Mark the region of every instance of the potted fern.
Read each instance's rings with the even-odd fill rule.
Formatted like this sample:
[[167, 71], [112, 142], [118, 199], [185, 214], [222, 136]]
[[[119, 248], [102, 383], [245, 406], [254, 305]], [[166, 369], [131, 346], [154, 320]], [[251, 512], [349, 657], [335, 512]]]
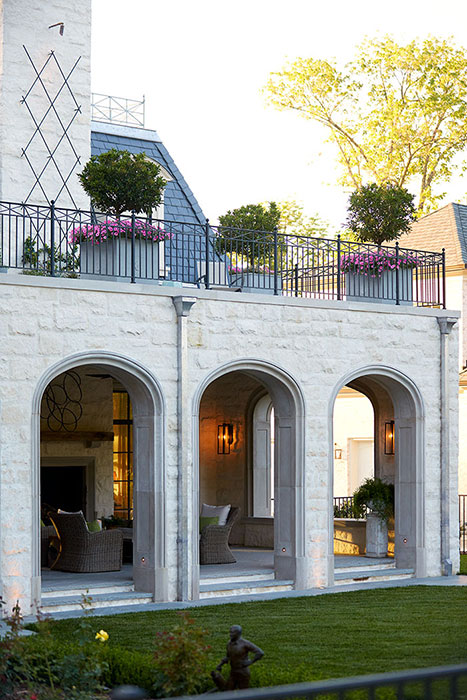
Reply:
[[394, 485], [386, 482], [377, 477], [366, 479], [354, 493], [353, 498], [354, 509], [359, 517], [364, 517], [365, 508], [367, 509], [366, 542], [366, 556], [375, 558], [386, 557], [388, 546], [388, 520], [394, 516]]

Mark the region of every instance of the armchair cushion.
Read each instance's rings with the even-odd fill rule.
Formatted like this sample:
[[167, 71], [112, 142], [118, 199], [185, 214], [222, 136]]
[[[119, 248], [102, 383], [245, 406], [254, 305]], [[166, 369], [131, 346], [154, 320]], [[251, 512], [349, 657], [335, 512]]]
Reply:
[[230, 512], [231, 506], [230, 504], [222, 506], [214, 506], [203, 503], [201, 513], [201, 517], [218, 517], [218, 525], [221, 526], [225, 525]]
[[217, 516], [210, 517], [208, 516], [200, 516], [199, 520], [199, 524], [200, 534], [204, 528], [209, 525], [218, 525], [219, 521], [219, 517]]

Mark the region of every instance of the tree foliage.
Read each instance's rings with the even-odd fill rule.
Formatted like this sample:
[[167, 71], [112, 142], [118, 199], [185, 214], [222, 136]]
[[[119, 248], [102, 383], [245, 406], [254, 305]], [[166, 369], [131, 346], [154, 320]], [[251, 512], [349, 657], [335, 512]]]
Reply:
[[414, 219], [415, 207], [413, 201], [415, 197], [404, 188], [389, 183], [381, 185], [372, 183], [363, 186], [352, 193], [349, 200], [348, 216], [346, 222], [348, 227], [355, 235], [357, 241], [372, 242], [381, 245], [386, 241], [396, 240], [404, 233], [408, 232]]
[[302, 205], [293, 200], [285, 200], [277, 203], [280, 213], [279, 228], [279, 233], [291, 236], [304, 237], [331, 237], [328, 230], [328, 224], [317, 215], [306, 215]]
[[278, 227], [280, 219], [280, 210], [275, 202], [269, 202], [265, 204], [249, 204], [229, 211], [223, 215], [219, 216], [219, 226], [216, 244], [219, 251], [231, 254], [245, 256], [251, 265], [265, 264], [273, 256], [274, 230]]
[[[220, 224], [217, 245], [218, 250], [232, 254], [237, 258], [242, 254], [247, 258], [251, 265], [266, 264], [272, 265], [274, 237], [274, 229], [278, 230], [278, 243], [282, 245], [285, 236], [294, 236], [298, 239], [308, 237], [324, 237], [327, 233], [327, 224], [317, 215], [306, 215], [301, 204], [293, 200], [280, 201], [246, 205], [230, 211], [219, 217]], [[283, 245], [282, 259], [284, 255], [285, 248]]]
[[405, 45], [399, 45], [389, 35], [381, 39], [366, 40], [359, 48], [355, 59], [340, 69], [334, 61], [312, 58], [299, 58], [279, 72], [272, 74], [265, 91], [270, 103], [279, 109], [294, 110], [327, 128], [338, 152], [338, 161], [342, 169], [341, 183], [356, 189], [371, 181], [380, 184], [388, 182], [418, 190], [417, 210], [420, 214], [430, 211], [445, 194], [434, 190], [437, 186], [448, 181], [453, 171], [459, 165], [454, 157], [465, 148], [467, 140], [467, 51], [454, 45], [453, 39], [446, 40], [430, 37], [422, 41], [415, 40]]
[[132, 154], [125, 150], [112, 149], [97, 156], [92, 156], [78, 177], [85, 191], [99, 210], [119, 218], [124, 211], [144, 212], [149, 217], [153, 209], [161, 203], [162, 195], [166, 182], [162, 176], [160, 166], [146, 157], [144, 153]]

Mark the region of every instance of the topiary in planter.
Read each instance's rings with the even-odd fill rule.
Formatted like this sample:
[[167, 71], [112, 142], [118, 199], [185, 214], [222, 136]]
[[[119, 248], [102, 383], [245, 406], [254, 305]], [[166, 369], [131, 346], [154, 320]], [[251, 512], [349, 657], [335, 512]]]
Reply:
[[359, 514], [358, 517], [364, 517], [364, 510], [365, 506], [387, 523], [390, 518], [394, 516], [394, 485], [386, 482], [376, 476], [375, 478], [367, 478], [353, 494], [353, 503], [355, 512]]

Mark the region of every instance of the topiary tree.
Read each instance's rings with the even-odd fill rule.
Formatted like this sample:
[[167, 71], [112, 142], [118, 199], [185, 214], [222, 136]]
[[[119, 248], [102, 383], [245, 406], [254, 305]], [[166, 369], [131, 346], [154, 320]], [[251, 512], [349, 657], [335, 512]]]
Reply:
[[389, 183], [380, 185], [373, 183], [359, 188], [352, 193], [349, 200], [348, 214], [346, 223], [351, 232], [355, 235], [357, 241], [364, 242], [371, 242], [381, 246], [384, 242], [396, 240], [404, 233], [408, 232], [415, 217], [414, 197], [405, 188]]
[[78, 176], [83, 187], [97, 208], [118, 218], [126, 211], [133, 211], [150, 216], [153, 209], [161, 203], [162, 195], [166, 182], [162, 175], [160, 166], [147, 158], [144, 153], [133, 154], [125, 150], [112, 149], [96, 156], [92, 156], [82, 171]]
[[[281, 213], [278, 206], [274, 201], [266, 204], [249, 204], [230, 211], [219, 217], [219, 226], [216, 246], [219, 251], [223, 252], [239, 254], [247, 258], [252, 265], [270, 262], [273, 254], [274, 231], [279, 225]], [[264, 232], [260, 236], [259, 232]]]

